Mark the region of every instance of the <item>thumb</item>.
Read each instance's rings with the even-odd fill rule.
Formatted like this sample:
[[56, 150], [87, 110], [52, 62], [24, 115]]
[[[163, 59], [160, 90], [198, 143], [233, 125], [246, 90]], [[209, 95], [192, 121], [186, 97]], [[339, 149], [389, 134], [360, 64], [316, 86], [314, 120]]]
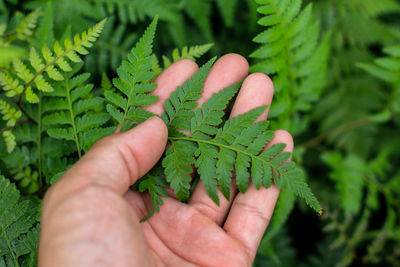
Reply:
[[122, 195], [127, 191], [129, 187], [150, 170], [158, 161], [164, 151], [168, 136], [167, 128], [163, 121], [157, 117], [152, 117], [128, 132], [112, 135], [104, 138], [97, 142], [55, 185], [52, 191], [57, 191], [57, 196], [66, 195], [89, 186], [104, 186]]

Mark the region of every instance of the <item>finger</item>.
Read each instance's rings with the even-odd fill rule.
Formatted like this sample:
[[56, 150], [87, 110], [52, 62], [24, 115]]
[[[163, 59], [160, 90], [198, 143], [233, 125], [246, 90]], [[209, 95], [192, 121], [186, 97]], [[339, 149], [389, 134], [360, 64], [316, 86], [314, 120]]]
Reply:
[[161, 115], [164, 111], [164, 101], [170, 97], [171, 92], [175, 91], [177, 87], [182, 85], [185, 81], [191, 77], [197, 72], [198, 68], [197, 64], [193, 61], [188, 59], [183, 59], [172, 64], [159, 75], [154, 81], [157, 85], [156, 89], [151, 93], [159, 97], [157, 102], [145, 108], [158, 115]]
[[233, 107], [230, 116], [232, 118], [258, 107], [268, 105], [267, 110], [262, 114], [260, 116], [256, 121], [262, 121], [267, 119], [268, 114], [273, 97], [274, 93], [274, 87], [272, 82], [270, 78], [266, 75], [262, 73], [255, 73], [248, 76], [244, 82]]
[[[271, 218], [280, 190], [274, 185], [268, 188], [262, 188], [258, 190], [251, 183], [249, 187], [245, 194], [239, 193], [234, 200], [226, 221], [224, 225], [224, 229], [228, 234], [242, 243], [245, 247], [250, 258], [254, 260], [259, 244]], [[277, 130], [269, 146], [276, 143], [285, 143], [286, 147], [284, 151], [289, 152], [293, 152], [293, 140], [290, 134], [283, 130]]]
[[240, 55], [232, 53], [223, 56], [216, 61], [216, 62], [212, 67], [205, 81], [203, 91], [201, 97], [198, 102], [200, 106], [210, 98], [211, 98], [214, 93], [217, 93], [223, 89], [240, 81], [245, 78], [248, 73], [249, 69], [249, 65], [246, 59]]
[[[232, 110], [231, 117], [233, 117], [251, 110], [257, 107], [270, 104], [273, 96], [273, 85], [271, 80], [264, 74], [256, 73], [248, 76], [244, 81]], [[203, 213], [207, 215], [220, 225], [222, 224], [230, 207], [233, 198], [236, 192], [236, 186], [232, 182], [230, 200], [226, 200], [222, 193], [219, 190], [218, 194], [220, 201], [220, 205], [215, 204], [208, 196], [203, 184], [199, 183], [194, 193], [190, 202], [192, 205]], [[267, 117], [267, 111], [260, 116], [259, 120], [265, 120]]]
[[[247, 75], [249, 68], [247, 60], [243, 57], [237, 54], [227, 54], [219, 59], [212, 67], [204, 85], [204, 89], [201, 97], [198, 102], [200, 106], [214, 94], [227, 87], [243, 79]], [[216, 217], [218, 208], [218, 207], [207, 195], [204, 185], [200, 182], [196, 187], [189, 202], [192, 206], [215, 221], [220, 223], [221, 218]], [[230, 202], [224, 198], [221, 192], [218, 192], [220, 202], [220, 206], [227, 206]]]
[[99, 186], [107, 188], [121, 195], [124, 194], [133, 183], [151, 169], [159, 159], [164, 151], [167, 139], [167, 130], [163, 121], [157, 117], [152, 117], [128, 132], [112, 135], [102, 139], [93, 146], [85, 156], [76, 163], [50, 190], [47, 199], [51, 199], [53, 195], [61, 199], [74, 192], [81, 189], [93, 186]]

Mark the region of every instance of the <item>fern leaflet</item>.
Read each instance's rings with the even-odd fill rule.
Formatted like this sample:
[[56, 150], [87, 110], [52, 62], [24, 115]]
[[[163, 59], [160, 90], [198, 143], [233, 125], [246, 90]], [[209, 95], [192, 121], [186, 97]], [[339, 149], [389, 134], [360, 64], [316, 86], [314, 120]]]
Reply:
[[197, 73], [195, 73], [193, 77], [187, 80], [182, 86], [183, 87], [178, 87], [176, 91], [172, 92], [169, 99], [164, 102], [165, 112], [162, 116], [163, 120], [167, 124], [169, 128], [174, 128], [184, 130], [190, 130], [190, 120], [194, 113], [192, 110], [197, 107], [197, 101], [200, 97], [203, 90], [202, 88], [205, 80], [210, 69], [216, 58], [213, 58], [208, 62], [201, 67]]
[[3, 176], [0, 176], [0, 257], [0, 263], [3, 267], [6, 262], [8, 266], [20, 266], [21, 257], [31, 257], [29, 254], [35, 255], [36, 251], [32, 250], [35, 246], [28, 245], [31, 243], [37, 243], [38, 239], [37, 235], [30, 231], [34, 226], [38, 210], [37, 204], [30, 200], [21, 200], [20, 195], [14, 184], [10, 183], [10, 181]]
[[125, 131], [131, 126], [130, 122], [143, 121], [152, 116], [152, 113], [145, 110], [140, 106], [147, 106], [156, 102], [158, 98], [147, 93], [155, 89], [156, 84], [150, 82], [155, 74], [151, 71], [152, 65], [152, 46], [157, 23], [157, 18], [155, 18], [128, 56], [128, 61], [124, 60], [121, 65], [117, 70], [119, 78], [113, 79], [113, 83], [116, 88], [123, 93], [122, 95], [109, 91], [104, 92], [106, 99], [110, 102], [107, 106], [107, 111], [121, 126], [121, 130]]
[[159, 164], [144, 176], [140, 179], [133, 185], [133, 189], [139, 190], [137, 191], [142, 192], [148, 191], [151, 199], [152, 206], [149, 212], [145, 217], [140, 220], [145, 221], [151, 217], [155, 212], [159, 212], [159, 206], [164, 204], [163, 203], [162, 197], [167, 197], [168, 195], [166, 189], [169, 185], [164, 177], [162, 177], [162, 169]]
[[91, 76], [86, 73], [73, 77], [65, 76], [64, 80], [51, 95], [44, 108], [44, 112], [50, 112], [50, 114], [45, 115], [42, 120], [44, 125], [47, 126], [47, 133], [52, 137], [58, 139], [70, 140], [75, 142], [78, 154], [81, 155], [82, 151], [87, 149], [96, 141], [100, 138], [112, 133], [115, 129], [114, 127], [108, 128], [101, 128], [111, 117], [106, 113], [94, 111], [100, 106], [102, 106], [104, 99], [100, 97], [89, 97], [94, 85], [84, 83]]
[[41, 10], [35, 10], [27, 15], [22, 21], [16, 29], [16, 38], [21, 40], [25, 40], [30, 37], [33, 33], [33, 29], [36, 27], [38, 19], [42, 14]]
[[374, 76], [389, 83], [395, 84], [399, 82], [400, 78], [399, 76], [400, 68], [400, 46], [394, 46], [388, 47], [382, 51], [388, 56], [375, 59], [374, 63], [358, 63], [357, 66]]
[[172, 55], [172, 60], [166, 56], [162, 56], [164, 67], [165, 68], [166, 68], [172, 64], [174, 62], [176, 62], [182, 59], [188, 59], [195, 60], [195, 59], [200, 57], [209, 51], [213, 45], [214, 44], [210, 43], [208, 44], [198, 45], [189, 47], [185, 46], [180, 51], [176, 48], [173, 50]]

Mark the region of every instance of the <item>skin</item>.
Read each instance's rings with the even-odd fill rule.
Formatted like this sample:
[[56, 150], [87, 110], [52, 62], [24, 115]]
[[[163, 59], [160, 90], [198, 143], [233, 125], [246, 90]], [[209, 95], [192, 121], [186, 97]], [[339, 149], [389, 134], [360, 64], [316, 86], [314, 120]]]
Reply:
[[[203, 185], [199, 183], [188, 204], [181, 203], [174, 198], [173, 194], [166, 198], [160, 212], [144, 223], [138, 221], [146, 215], [150, 207], [150, 200], [147, 195], [132, 191], [128, 188], [138, 179], [151, 169], [163, 154], [168, 136], [166, 127], [160, 118], [153, 117], [130, 131], [103, 138], [54, 185], [50, 188], [44, 199], [39, 250], [39, 266], [74, 266], [219, 266], [251, 266], [261, 239], [271, 218], [280, 190], [274, 185], [267, 189], [256, 190], [251, 184], [245, 194], [238, 193], [233, 184], [231, 191], [231, 198], [228, 202], [219, 191], [221, 203], [219, 207], [207, 196]], [[238, 81], [245, 79], [230, 116], [233, 117], [262, 105], [271, 104], [273, 93], [273, 84], [266, 75], [259, 73], [248, 75], [249, 66], [244, 58], [236, 54], [228, 54], [219, 59], [212, 68], [206, 81], [200, 103], [204, 102], [216, 92]], [[158, 85], [154, 92], [161, 99], [148, 109], [158, 114], [163, 112], [163, 102], [177, 86], [181, 85], [198, 70], [198, 66], [190, 60], [182, 60], [171, 65], [155, 80]], [[285, 131], [277, 130], [271, 143], [287, 143], [285, 151], [293, 151], [293, 142], [291, 135]], [[267, 110], [258, 120], [267, 120]]]

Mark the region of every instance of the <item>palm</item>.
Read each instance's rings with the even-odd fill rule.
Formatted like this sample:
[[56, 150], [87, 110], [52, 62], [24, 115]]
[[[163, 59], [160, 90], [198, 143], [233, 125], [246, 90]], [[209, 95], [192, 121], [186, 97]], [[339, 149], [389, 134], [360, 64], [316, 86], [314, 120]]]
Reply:
[[[150, 249], [158, 260], [168, 266], [178, 266], [194, 264], [202, 266], [250, 266], [254, 256], [252, 252], [247, 250], [240, 241], [237, 240], [222, 228], [221, 225], [208, 215], [204, 214], [199, 205], [183, 204], [172, 197], [164, 198], [165, 203], [162, 207], [160, 213], [155, 215], [149, 220], [145, 222], [141, 225], [144, 236], [147, 240]], [[129, 192], [126, 197], [129, 202], [138, 216], [145, 216], [147, 211], [145, 207], [149, 205], [150, 203], [146, 196], [138, 193]]]

